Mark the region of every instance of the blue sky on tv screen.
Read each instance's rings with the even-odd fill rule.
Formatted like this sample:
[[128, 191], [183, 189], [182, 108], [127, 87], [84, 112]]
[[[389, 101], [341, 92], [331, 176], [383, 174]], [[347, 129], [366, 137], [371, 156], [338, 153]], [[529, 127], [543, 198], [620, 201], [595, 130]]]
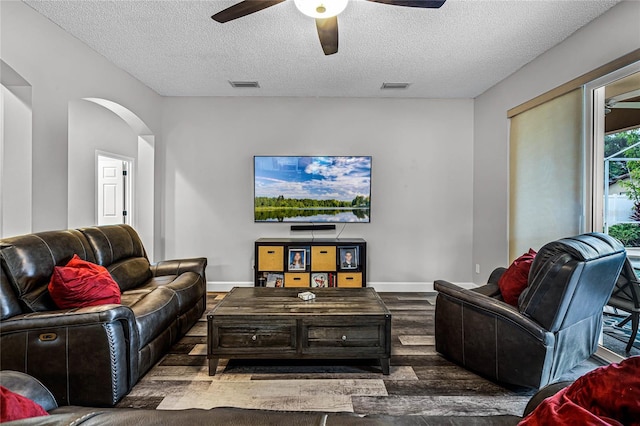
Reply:
[[301, 199], [305, 198], [316, 199], [334, 199], [342, 201], [351, 201], [358, 195], [370, 197], [371, 166], [371, 157], [354, 156], [348, 157], [292, 157], [288, 156], [276, 157], [256, 156], [254, 165], [255, 175], [255, 197], [277, 197], [282, 195], [286, 198]]

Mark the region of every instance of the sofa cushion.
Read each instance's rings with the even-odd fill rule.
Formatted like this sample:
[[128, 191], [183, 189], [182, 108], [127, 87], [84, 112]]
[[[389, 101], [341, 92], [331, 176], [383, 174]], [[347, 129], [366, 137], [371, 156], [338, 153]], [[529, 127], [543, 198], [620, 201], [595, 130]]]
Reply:
[[572, 384], [545, 400], [519, 424], [525, 426], [550, 425], [574, 425], [579, 424], [583, 425], [618, 424], [638, 425], [640, 417], [640, 355], [626, 359], [618, 364], [613, 364], [595, 369], [579, 378]]
[[518, 298], [527, 285], [530, 268], [535, 257], [536, 253], [533, 249], [529, 249], [529, 251], [513, 261], [509, 267], [502, 275], [498, 281], [498, 287], [500, 288], [500, 292], [505, 302], [513, 306], [517, 306], [518, 302]]
[[144, 257], [130, 257], [109, 265], [108, 270], [111, 275], [118, 285], [121, 291], [123, 291], [135, 288], [147, 282], [152, 276], [149, 261]]
[[89, 242], [94, 252], [96, 263], [101, 265], [107, 267], [123, 259], [134, 257], [147, 257], [142, 242], [134, 229], [127, 225], [113, 225], [85, 228], [80, 230]]
[[62, 309], [110, 304], [119, 304], [121, 300], [120, 289], [105, 267], [85, 261], [76, 255], [64, 266], [55, 266], [48, 288], [50, 295], [58, 307]]
[[3, 386], [0, 386], [0, 422], [5, 422], [29, 418], [50, 415], [40, 405], [26, 397], [11, 391]]
[[66, 230], [64, 231], [50, 231], [2, 239], [0, 243], [0, 254], [6, 274], [18, 298], [26, 310], [30, 312], [38, 312], [58, 309], [51, 298], [47, 289], [54, 267], [64, 265], [76, 254], [82, 259], [94, 262], [95, 259], [90, 245], [82, 233], [75, 230]]

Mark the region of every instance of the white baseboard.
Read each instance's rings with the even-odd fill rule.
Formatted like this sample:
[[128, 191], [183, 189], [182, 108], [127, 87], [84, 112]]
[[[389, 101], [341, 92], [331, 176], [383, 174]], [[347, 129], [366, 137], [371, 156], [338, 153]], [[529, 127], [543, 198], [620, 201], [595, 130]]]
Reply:
[[[369, 282], [366, 286], [372, 287], [378, 292], [434, 292], [434, 287], [433, 282]], [[207, 292], [228, 292], [234, 287], [254, 287], [254, 282], [225, 282], [209, 281], [207, 284]], [[468, 282], [455, 283], [461, 287], [469, 289], [479, 287], [475, 283]]]

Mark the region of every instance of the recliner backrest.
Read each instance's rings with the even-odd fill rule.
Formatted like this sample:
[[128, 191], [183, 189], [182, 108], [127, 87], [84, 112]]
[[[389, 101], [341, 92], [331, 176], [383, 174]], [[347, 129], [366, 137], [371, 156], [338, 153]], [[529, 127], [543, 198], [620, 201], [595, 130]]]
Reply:
[[85, 236], [93, 248], [97, 264], [107, 267], [112, 264], [126, 258], [135, 257], [147, 257], [142, 242], [134, 229], [127, 225], [112, 225], [83, 228], [80, 230]]
[[142, 241], [136, 231], [127, 224], [92, 227], [80, 229], [92, 246], [96, 259], [96, 263], [106, 267], [122, 291], [129, 290], [145, 283], [153, 276], [150, 267]]
[[626, 252], [620, 241], [601, 233], [589, 233], [548, 243], [540, 249], [532, 264], [526, 289], [519, 298], [519, 310], [525, 315], [533, 319], [550, 332], [556, 332], [580, 321], [600, 314], [610, 295], [626, 258]]
[[[29, 312], [37, 312], [58, 309], [50, 296], [47, 288], [55, 266], [64, 266], [76, 254], [84, 260], [95, 262], [94, 254], [84, 235], [76, 230], [63, 230], [59, 231], [50, 231], [7, 238], [0, 240], [0, 256], [5, 273], [2, 278], [8, 280], [16, 296], [20, 301], [23, 309]], [[3, 300], [5, 295], [3, 290]]]

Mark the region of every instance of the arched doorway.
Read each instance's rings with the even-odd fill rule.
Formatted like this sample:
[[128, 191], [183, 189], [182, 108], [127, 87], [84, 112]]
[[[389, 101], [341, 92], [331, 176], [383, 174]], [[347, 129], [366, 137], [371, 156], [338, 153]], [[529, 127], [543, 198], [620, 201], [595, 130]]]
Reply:
[[69, 128], [68, 165], [69, 190], [68, 194], [69, 212], [68, 222], [70, 228], [97, 224], [97, 153], [109, 152], [117, 156], [132, 158], [135, 164], [133, 177], [132, 202], [133, 220], [131, 224], [138, 232], [145, 246], [150, 260], [154, 261], [154, 176], [155, 136], [148, 127], [137, 115], [127, 108], [110, 100], [98, 98], [85, 98], [69, 103]]

